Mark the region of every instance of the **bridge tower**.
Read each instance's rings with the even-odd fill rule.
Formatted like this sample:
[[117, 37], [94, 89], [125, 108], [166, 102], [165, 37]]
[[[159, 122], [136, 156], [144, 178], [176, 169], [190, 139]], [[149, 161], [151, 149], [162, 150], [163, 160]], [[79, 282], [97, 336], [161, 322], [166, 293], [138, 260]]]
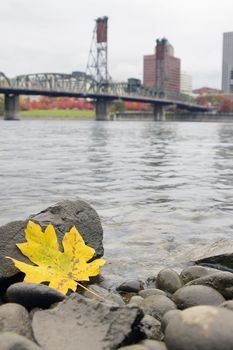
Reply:
[[[89, 53], [88, 61], [86, 69], [86, 77], [90, 79], [91, 78], [97, 94], [107, 92], [108, 90], [109, 83], [111, 79], [108, 70], [108, 17], [97, 17], [96, 21], [92, 39], [91, 46]], [[107, 120], [107, 111], [108, 101], [105, 97], [96, 98], [95, 104], [96, 106], [96, 120]]]

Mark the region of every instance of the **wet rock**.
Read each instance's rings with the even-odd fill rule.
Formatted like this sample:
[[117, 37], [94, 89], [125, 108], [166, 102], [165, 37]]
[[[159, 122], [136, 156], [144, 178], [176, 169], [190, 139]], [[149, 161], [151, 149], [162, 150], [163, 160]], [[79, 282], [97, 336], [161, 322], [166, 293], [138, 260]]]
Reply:
[[1, 305], [0, 308], [0, 332], [13, 332], [18, 334], [24, 336], [29, 339], [32, 339], [32, 333], [31, 324], [29, 316], [29, 314], [26, 309], [22, 306], [18, 304], [10, 303], [6, 303], [8, 304]]
[[121, 285], [116, 288], [117, 291], [127, 293], [137, 293], [144, 288], [141, 281], [137, 280], [129, 280], [124, 282]]
[[[101, 297], [104, 298], [105, 301], [110, 301], [115, 303], [119, 305], [125, 305], [125, 304], [122, 298], [119, 294], [111, 293], [107, 290], [97, 285], [89, 285], [87, 286], [90, 291], [92, 291]], [[92, 299], [96, 299], [96, 296], [92, 294], [92, 293], [88, 291], [84, 291], [83, 295], [88, 298]]]
[[189, 256], [187, 256], [187, 253], [184, 253], [183, 260], [184, 261], [186, 254], [186, 260], [190, 260], [191, 259], [193, 263], [200, 264], [204, 264], [213, 265], [219, 264], [219, 265], [225, 260], [226, 265], [229, 258], [229, 267], [233, 266], [232, 262], [232, 258], [229, 256], [232, 256], [233, 248], [233, 244], [232, 239], [222, 239], [216, 241], [212, 243], [206, 243], [203, 245], [198, 247], [198, 249], [193, 249], [192, 252], [188, 252]]
[[173, 319], [169, 322], [165, 332], [165, 342], [168, 349], [169, 350], [232, 350], [233, 346], [233, 322], [232, 311], [214, 306], [198, 306], [189, 308], [181, 312], [179, 317]]
[[0, 333], [0, 349], [3, 350], [41, 350], [41, 347], [38, 346], [33, 342], [23, 336], [19, 335], [15, 333], [9, 332], [4, 332]]
[[212, 274], [208, 276], [202, 277], [192, 281], [185, 285], [203, 285], [211, 287], [215, 289], [220, 293], [227, 299], [232, 299], [233, 297], [233, 274], [229, 272], [217, 272], [219, 273]]
[[145, 299], [140, 296], [136, 295], [137, 296], [132, 296], [129, 302], [130, 305], [133, 305], [139, 307], [141, 306], [142, 302], [142, 301]]
[[16, 283], [10, 286], [7, 290], [6, 295], [9, 302], [21, 304], [22, 305], [29, 310], [36, 307], [43, 308], [49, 308], [51, 304], [64, 300], [65, 296], [54, 289], [42, 284], [38, 284], [28, 283], [20, 282], [22, 283]]
[[190, 307], [200, 305], [216, 305], [216, 306], [224, 302], [225, 300], [223, 296], [216, 290], [210, 287], [199, 285], [194, 285], [190, 286], [187, 286], [183, 287], [178, 290], [173, 294], [172, 299], [176, 304], [178, 308], [182, 310], [187, 308]]
[[163, 315], [161, 324], [161, 328], [162, 332], [164, 332], [170, 320], [178, 316], [179, 314], [180, 316], [181, 310], [171, 310], [167, 312]]
[[[82, 235], [86, 243], [95, 249], [96, 251], [95, 257], [101, 257], [103, 254], [103, 246], [102, 242], [103, 238], [103, 232], [99, 217], [95, 210], [88, 204], [80, 199], [72, 201], [66, 200], [48, 208], [37, 214], [31, 216], [30, 220], [40, 224], [44, 230], [49, 223], [53, 224], [57, 233], [59, 242], [60, 244], [64, 235], [72, 226], [76, 226], [79, 231]], [[7, 256], [14, 257], [14, 258], [28, 263], [28, 259], [22, 255], [16, 245], [16, 243], [20, 243], [25, 242], [25, 237], [24, 233], [28, 220], [23, 221], [15, 221], [0, 227], [0, 279], [8, 278], [15, 275], [19, 272], [11, 260], [4, 258]]]
[[181, 281], [180, 277], [177, 272], [171, 269], [164, 269], [160, 271], [157, 277], [156, 284], [156, 286], [160, 289], [164, 291], [166, 291], [172, 294], [178, 289], [182, 287], [183, 285], [182, 281]]
[[144, 345], [149, 350], [167, 350], [167, 348], [164, 342], [153, 340], [145, 339], [147, 340], [142, 341], [140, 344]]
[[85, 349], [106, 350], [115, 349], [121, 346], [140, 341], [144, 336], [140, 331], [138, 327], [143, 315], [142, 311], [136, 307], [110, 305], [86, 298], [73, 293], [53, 309], [40, 311], [35, 312], [32, 323], [34, 337], [39, 345], [45, 350], [70, 350]]
[[163, 339], [163, 335], [161, 329], [161, 324], [158, 320], [153, 317], [149, 315], [145, 315], [143, 319], [141, 320], [140, 324], [140, 328], [142, 332], [146, 335], [146, 338], [156, 340], [161, 340]]
[[154, 288], [149, 288], [147, 289], [146, 289], [139, 291], [138, 295], [139, 293], [139, 297], [140, 296], [144, 298], [145, 298], [152, 295], [165, 295], [166, 297], [166, 293], [162, 290]]
[[191, 266], [182, 270], [182, 271], [180, 274], [180, 276], [184, 284], [188, 283], [189, 282], [198, 278], [203, 277], [219, 272], [218, 270], [201, 266]]
[[161, 295], [153, 295], [144, 299], [141, 305], [141, 307], [144, 313], [152, 316], [159, 320], [161, 320], [163, 316], [167, 311], [172, 310], [177, 308], [174, 302], [169, 299], [168, 297]]
[[[223, 269], [224, 271], [224, 268], [229, 269], [233, 271], [233, 252], [232, 254], [233, 249], [232, 242], [228, 243], [226, 241], [226, 245], [224, 250], [223, 251], [222, 247], [221, 250], [217, 249], [213, 254], [207, 251], [206, 256], [199, 259], [194, 262], [197, 264], [205, 264], [210, 265], [219, 269]], [[219, 254], [222, 250], [223, 254]], [[221, 247], [221, 243], [219, 246]]]
[[230, 300], [226, 301], [219, 305], [219, 307], [226, 308], [229, 310], [233, 311], [233, 300]]

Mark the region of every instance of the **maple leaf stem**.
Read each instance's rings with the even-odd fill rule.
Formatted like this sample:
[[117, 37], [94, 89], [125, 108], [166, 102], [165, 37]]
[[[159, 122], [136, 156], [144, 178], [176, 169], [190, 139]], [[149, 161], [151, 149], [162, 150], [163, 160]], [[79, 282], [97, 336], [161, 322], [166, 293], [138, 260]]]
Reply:
[[78, 282], [76, 283], [81, 287], [95, 296], [103, 300], [105, 300], [103, 297], [97, 294], [90, 289], [84, 286]]

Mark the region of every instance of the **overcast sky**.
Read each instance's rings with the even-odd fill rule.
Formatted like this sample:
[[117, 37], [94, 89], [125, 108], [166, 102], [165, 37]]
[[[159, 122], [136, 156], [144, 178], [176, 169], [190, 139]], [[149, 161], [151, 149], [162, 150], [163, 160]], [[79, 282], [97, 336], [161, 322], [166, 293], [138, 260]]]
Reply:
[[75, 70], [85, 70], [94, 25], [96, 17], [109, 16], [109, 70], [113, 79], [120, 80], [130, 77], [136, 77], [142, 79], [143, 71], [143, 55], [153, 53], [156, 39], [166, 36], [175, 49], [175, 56], [181, 58], [181, 69], [192, 75], [194, 88], [202, 86], [221, 87], [222, 43], [222, 36], [223, 32], [233, 31], [233, 0], [227, 0], [216, 1], [212, 0], [87, 0], [0, 0], [0, 31], [1, 35], [0, 56], [0, 70], [10, 77], [25, 73], [48, 72], [64, 72], [68, 73]]

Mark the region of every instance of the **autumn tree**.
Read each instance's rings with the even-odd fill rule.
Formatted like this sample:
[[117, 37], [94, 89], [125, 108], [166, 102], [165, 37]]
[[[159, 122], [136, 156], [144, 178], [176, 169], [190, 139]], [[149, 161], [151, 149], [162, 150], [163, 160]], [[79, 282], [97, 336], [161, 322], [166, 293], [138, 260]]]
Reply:
[[229, 113], [229, 112], [233, 112], [233, 103], [230, 99], [226, 98], [224, 98], [221, 103], [219, 109], [220, 112]]
[[93, 104], [83, 99], [67, 98], [52, 98], [44, 96], [43, 96], [39, 98], [39, 99], [31, 101], [20, 100], [20, 103], [21, 109], [25, 110], [38, 109], [42, 110], [55, 109], [68, 109], [87, 110], [91, 110], [94, 108]]

